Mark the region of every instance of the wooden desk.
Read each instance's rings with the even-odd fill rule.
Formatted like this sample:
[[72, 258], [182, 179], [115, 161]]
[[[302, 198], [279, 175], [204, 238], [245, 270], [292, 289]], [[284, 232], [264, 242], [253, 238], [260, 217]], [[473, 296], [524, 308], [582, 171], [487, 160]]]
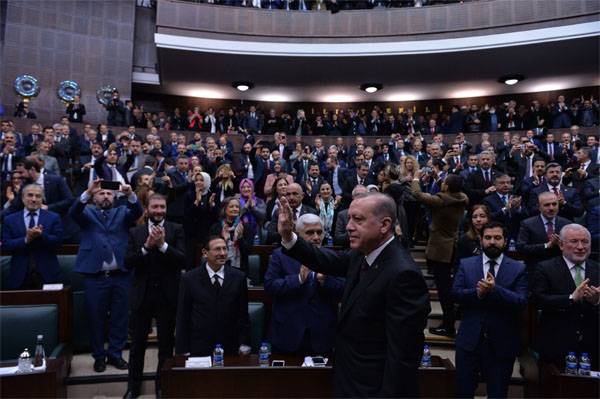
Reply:
[[[64, 357], [60, 357], [56, 359], [46, 359], [47, 367], [45, 372], [23, 374], [19, 374], [0, 376], [0, 391], [3, 398], [39, 398], [66, 397], [66, 389], [64, 382], [67, 372], [67, 365]], [[2, 367], [15, 366], [15, 362], [10, 363], [3, 363]]]
[[[255, 398], [269, 398], [273, 397], [284, 398], [321, 398], [332, 397], [333, 370], [331, 366], [320, 368], [300, 368], [303, 359], [299, 357], [272, 355], [271, 360], [286, 360], [286, 367], [258, 367], [258, 355], [252, 355], [248, 357], [225, 356], [225, 368], [184, 369], [186, 357], [177, 357], [166, 362], [161, 375], [162, 397], [211, 398], [219, 397], [226, 398], [238, 397]], [[454, 367], [448, 359], [443, 359], [438, 356], [432, 356], [433, 368], [419, 370], [421, 397], [450, 397], [454, 395]]]
[[600, 397], [600, 379], [590, 377], [575, 375], [569, 375], [560, 370], [554, 365], [548, 365], [549, 378], [546, 378], [542, 388], [542, 397], [567, 398], [596, 398]]

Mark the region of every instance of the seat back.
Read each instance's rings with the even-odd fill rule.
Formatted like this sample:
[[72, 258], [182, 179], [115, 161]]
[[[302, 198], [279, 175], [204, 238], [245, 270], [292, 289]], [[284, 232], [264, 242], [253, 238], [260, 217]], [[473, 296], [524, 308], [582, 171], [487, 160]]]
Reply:
[[0, 360], [3, 361], [17, 359], [24, 349], [28, 348], [32, 356], [34, 355], [36, 343], [37, 335], [42, 334], [44, 337], [44, 348], [47, 356], [49, 356], [58, 344], [58, 306], [53, 304], [40, 305], [0, 306]]
[[83, 291], [84, 287], [83, 277], [81, 273], [74, 272], [77, 255], [58, 255], [58, 260], [61, 271], [61, 275], [62, 281], [66, 287], [68, 284], [71, 288], [72, 292]]
[[9, 275], [10, 270], [10, 266], [11, 256], [0, 256], [0, 290], [5, 291], [3, 290], [7, 290], [8, 285], [7, 283]]
[[260, 256], [256, 254], [248, 255], [248, 275], [253, 285], [261, 285], [262, 281], [260, 270], [261, 263]]
[[265, 335], [265, 307], [263, 303], [257, 302], [249, 302], [248, 307], [251, 329], [251, 342], [252, 352], [258, 352], [259, 347]]

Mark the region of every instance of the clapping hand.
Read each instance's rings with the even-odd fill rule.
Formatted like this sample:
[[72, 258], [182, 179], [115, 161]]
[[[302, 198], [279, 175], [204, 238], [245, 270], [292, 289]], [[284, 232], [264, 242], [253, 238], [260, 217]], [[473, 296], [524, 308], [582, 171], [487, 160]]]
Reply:
[[586, 293], [590, 288], [589, 286], [588, 288], [589, 278], [587, 278], [577, 287], [576, 288], [572, 295], [572, 298], [574, 302], [578, 302], [584, 299]]
[[593, 305], [597, 305], [600, 301], [600, 287], [588, 286], [587, 284], [584, 289], [584, 291], [583, 295], [585, 299], [589, 303]]
[[38, 225], [31, 228], [27, 229], [26, 234], [26, 243], [29, 243], [38, 238], [42, 234], [43, 230], [43, 226], [42, 225]]
[[488, 272], [486, 278], [479, 281], [476, 289], [478, 297], [481, 298], [485, 297], [488, 294], [495, 288], [495, 278], [492, 274]]
[[234, 242], [236, 242], [242, 238], [244, 230], [244, 226], [243, 223], [239, 223], [236, 227], [234, 231]]
[[299, 275], [301, 282], [304, 283], [307, 279], [311, 271], [309, 268], [304, 265], [302, 265], [300, 270]]

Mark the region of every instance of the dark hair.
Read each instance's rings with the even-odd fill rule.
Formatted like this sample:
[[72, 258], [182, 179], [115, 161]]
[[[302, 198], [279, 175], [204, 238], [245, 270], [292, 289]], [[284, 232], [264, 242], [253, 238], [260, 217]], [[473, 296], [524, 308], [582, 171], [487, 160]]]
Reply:
[[450, 193], [454, 193], [461, 192], [463, 187], [463, 179], [462, 177], [458, 175], [450, 174], [445, 178], [444, 182], [446, 183], [448, 190]]
[[502, 178], [509, 177], [510, 179], [510, 176], [506, 174], [502, 173], [500, 173], [495, 176], [493, 181], [495, 185], [495, 183], [500, 179]]
[[491, 214], [489, 209], [487, 205], [481, 204], [475, 204], [472, 208], [468, 215], [468, 219], [467, 223], [469, 227], [466, 229], [466, 234], [470, 239], [475, 240], [479, 238], [479, 232], [476, 231], [472, 223], [472, 217], [474, 212], [479, 209], [483, 210], [486, 215], [488, 219], [488, 224], [491, 219]]
[[25, 170], [29, 170], [34, 169], [38, 172], [42, 171], [41, 170], [41, 166], [36, 156], [30, 156], [26, 158], [25, 159], [23, 163], [24, 167]]
[[148, 205], [152, 200], [159, 200], [167, 202], [167, 198], [161, 194], [157, 193], [154, 193], [148, 197], [147, 201]]
[[549, 169], [558, 167], [559, 169], [560, 167], [562, 171], [562, 167], [559, 163], [555, 162], [550, 162], [545, 166], [544, 173], [547, 173]]
[[224, 238], [222, 236], [216, 235], [212, 235], [210, 236], [209, 236], [204, 247], [207, 251], [210, 250], [210, 243], [215, 240], [221, 240], [225, 242], [226, 242]]
[[501, 228], [503, 233], [503, 236], [506, 240], [508, 237], [508, 235], [506, 227], [502, 223], [495, 221], [491, 221], [482, 227], [481, 233], [481, 237], [483, 237], [485, 230], [488, 229]]

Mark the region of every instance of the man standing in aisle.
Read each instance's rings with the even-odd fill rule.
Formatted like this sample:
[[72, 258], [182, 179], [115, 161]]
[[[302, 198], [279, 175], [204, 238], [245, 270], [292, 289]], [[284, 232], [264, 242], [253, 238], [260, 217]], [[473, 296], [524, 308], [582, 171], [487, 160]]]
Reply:
[[[127, 205], [114, 207], [115, 192], [100, 187], [101, 181], [96, 179], [90, 186], [73, 204], [68, 213], [81, 228], [81, 241], [74, 270], [84, 275], [86, 309], [88, 313], [91, 337], [92, 355], [95, 360], [94, 369], [97, 373], [105, 371], [107, 363], [123, 370], [128, 369], [128, 364], [121, 356], [127, 339], [128, 305], [130, 282], [130, 274], [125, 265], [125, 254], [127, 249], [128, 229], [142, 216], [143, 208], [129, 185], [121, 184], [120, 191], [127, 199]], [[108, 351], [104, 347], [106, 339], [105, 326], [110, 311], [108, 336], [109, 342]], [[91, 198], [94, 206], [85, 206]]]
[[185, 265], [185, 239], [182, 226], [165, 220], [167, 209], [166, 198], [158, 194], [153, 194], [148, 198], [147, 214], [148, 218], [147, 223], [133, 228], [129, 231], [128, 247], [125, 262], [128, 269], [133, 269], [133, 284], [131, 294], [130, 332], [132, 339], [129, 363], [129, 375], [128, 390], [125, 397], [135, 398], [140, 394], [147, 339], [152, 319], [156, 319], [159, 352], [155, 386], [157, 397], [160, 393], [160, 373], [164, 361], [173, 355], [176, 310], [181, 267]]

